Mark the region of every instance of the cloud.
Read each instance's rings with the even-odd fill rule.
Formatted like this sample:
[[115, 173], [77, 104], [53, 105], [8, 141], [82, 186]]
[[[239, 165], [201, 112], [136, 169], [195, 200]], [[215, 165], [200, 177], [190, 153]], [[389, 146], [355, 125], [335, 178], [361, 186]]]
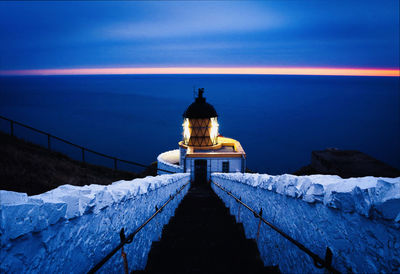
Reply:
[[309, 66], [352, 66], [393, 67], [398, 65], [399, 51], [398, 1], [386, 1], [382, 3], [366, 0], [361, 4], [357, 1], [347, 1], [340, 4], [327, 2], [308, 1], [186, 1], [166, 2], [162, 1], [90, 2], [0, 2], [0, 50], [2, 54], [0, 61], [0, 69], [24, 68], [83, 67], [125, 65], [129, 66], [186, 65], [196, 66], [209, 65], [245, 65], [256, 66], [260, 65]]
[[207, 5], [189, 2], [190, 5], [170, 6], [164, 9], [162, 13], [158, 10], [158, 16], [147, 18], [138, 22], [134, 17], [132, 20], [125, 19], [121, 21], [104, 26], [98, 29], [98, 35], [113, 39], [136, 39], [185, 37], [206, 35], [211, 36], [215, 34], [251, 32], [276, 28], [282, 23], [282, 18], [271, 10], [266, 9], [260, 10], [256, 5], [252, 5], [240, 3], [234, 5], [224, 2], [220, 2]]

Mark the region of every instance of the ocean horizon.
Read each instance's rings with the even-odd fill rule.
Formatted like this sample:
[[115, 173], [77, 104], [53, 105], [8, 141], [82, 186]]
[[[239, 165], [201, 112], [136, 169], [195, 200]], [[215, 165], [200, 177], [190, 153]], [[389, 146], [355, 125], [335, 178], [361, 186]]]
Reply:
[[[0, 115], [13, 119], [91, 149], [124, 159], [147, 164], [154, 162], [160, 153], [177, 148], [182, 136], [182, 114], [194, 99], [194, 89], [204, 87], [206, 100], [214, 106], [218, 114], [221, 135], [237, 139], [242, 145], [247, 155], [247, 167], [254, 172], [274, 174], [291, 173], [310, 163], [311, 151], [329, 148], [361, 151], [396, 168], [400, 168], [400, 101], [398, 77], [309, 76], [246, 75], [99, 75], [95, 76], [0, 76]], [[15, 128], [16, 135], [34, 143], [47, 144], [47, 138], [19, 127]], [[79, 160], [81, 152], [54, 140], [53, 148]], [[112, 166], [112, 162], [91, 155], [87, 161]], [[4, 121], [0, 121], [0, 129], [9, 133], [9, 125]]]

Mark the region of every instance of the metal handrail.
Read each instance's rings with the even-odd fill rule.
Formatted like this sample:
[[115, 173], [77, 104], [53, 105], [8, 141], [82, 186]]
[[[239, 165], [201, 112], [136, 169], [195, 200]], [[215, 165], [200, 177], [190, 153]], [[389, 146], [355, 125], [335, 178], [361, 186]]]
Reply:
[[[14, 124], [18, 125], [39, 133], [47, 136], [48, 138], [48, 149], [51, 150], [51, 141], [50, 143], [51, 138], [52, 138], [65, 143], [69, 145], [73, 146], [82, 150], [82, 160], [81, 162], [85, 163], [85, 151], [88, 152], [95, 154], [102, 157], [110, 159], [114, 161], [114, 169], [117, 170], [117, 162], [120, 161], [118, 162], [126, 163], [131, 165], [138, 166], [146, 168], [149, 166], [147, 165], [136, 162], [122, 159], [115, 157], [99, 152], [93, 150], [73, 143], [69, 141], [59, 137], [53, 135], [47, 132], [37, 129], [25, 124], [16, 121], [5, 117], [0, 115], [0, 119], [2, 119], [10, 122], [10, 135], [14, 137]], [[177, 173], [175, 172], [163, 169], [157, 168], [157, 170], [169, 173]]]
[[237, 197], [217, 183], [213, 181], [211, 182], [230, 196], [234, 198], [237, 202], [241, 204], [246, 208], [253, 213], [255, 217], [259, 219], [281, 235], [295, 245], [301, 250], [310, 256], [313, 260], [316, 267], [321, 268], [325, 268], [333, 273], [341, 273], [331, 265], [332, 259], [332, 254], [331, 249], [327, 248], [325, 259], [320, 258], [320, 257], [302, 244], [294, 239], [274, 225], [269, 222], [262, 217], [262, 211], [260, 211], [261, 214], [258, 213], [253, 209], [243, 202]]
[[164, 207], [178, 195], [190, 182], [188, 182], [182, 186], [174, 195], [170, 195], [170, 198], [159, 208], [156, 207], [156, 210], [154, 214], [150, 217], [141, 225], [133, 232], [126, 237], [125, 238], [124, 232], [124, 228], [121, 229], [120, 234], [121, 241], [119, 245], [116, 247], [110, 252], [98, 263], [92, 268], [87, 272], [90, 273], [94, 273], [100, 269], [114, 254], [126, 244], [132, 242], [135, 235], [144, 227], [158, 214], [162, 211]]

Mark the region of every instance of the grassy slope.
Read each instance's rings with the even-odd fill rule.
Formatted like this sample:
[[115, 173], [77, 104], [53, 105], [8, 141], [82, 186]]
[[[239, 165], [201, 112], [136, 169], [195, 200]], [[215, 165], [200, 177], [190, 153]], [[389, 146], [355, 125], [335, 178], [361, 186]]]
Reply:
[[148, 175], [153, 175], [154, 171], [154, 164], [141, 174], [137, 174], [123, 171], [118, 171], [105, 167], [81, 163], [70, 158], [61, 153], [49, 151], [45, 148], [22, 140], [0, 132], [0, 189], [21, 192], [25, 192], [29, 195], [33, 195], [45, 192], [64, 184], [79, 185], [97, 184], [106, 185], [118, 180], [127, 179], [131, 179]]

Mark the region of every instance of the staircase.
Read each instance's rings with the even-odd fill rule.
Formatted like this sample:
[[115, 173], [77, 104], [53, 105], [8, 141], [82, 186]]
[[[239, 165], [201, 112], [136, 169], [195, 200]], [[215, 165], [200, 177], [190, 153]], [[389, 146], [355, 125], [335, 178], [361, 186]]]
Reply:
[[252, 240], [246, 239], [244, 233], [242, 224], [238, 224], [223, 203], [207, 184], [193, 185], [177, 209], [175, 215], [164, 228], [161, 241], [153, 243], [145, 270], [141, 273], [279, 273], [279, 269], [272, 267], [264, 267], [263, 263], [260, 258], [256, 243]]

